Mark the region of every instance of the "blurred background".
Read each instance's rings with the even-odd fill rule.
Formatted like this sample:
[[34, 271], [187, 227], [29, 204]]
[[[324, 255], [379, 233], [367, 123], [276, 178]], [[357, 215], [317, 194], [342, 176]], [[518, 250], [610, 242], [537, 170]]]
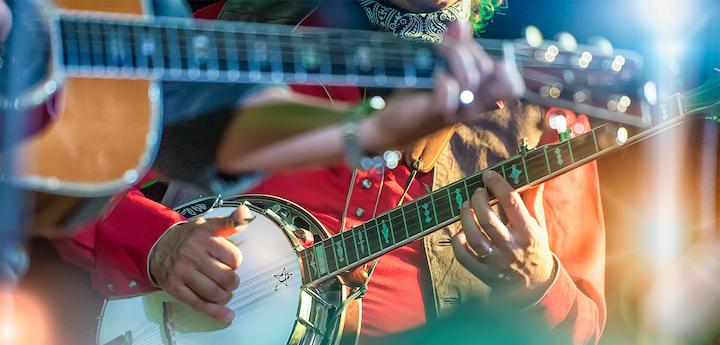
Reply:
[[[717, 305], [720, 276], [720, 261], [687, 259], [689, 255], [706, 258], [720, 240], [717, 218], [720, 213], [718, 186], [718, 143], [719, 123], [715, 120], [702, 120], [678, 127], [598, 161], [607, 233], [606, 295], [608, 307], [607, 327], [601, 344], [658, 344], [662, 338], [670, 344], [718, 344], [719, 319], [694, 320], [689, 312], [703, 305]], [[572, 33], [580, 44], [595, 36], [605, 37], [617, 48], [633, 50], [643, 54], [648, 79], [656, 82], [660, 100], [674, 93], [687, 91], [720, 74], [720, 0], [552, 0], [507, 0], [506, 4], [487, 27], [481, 36], [492, 38], [520, 38], [526, 25], [534, 25], [550, 40], [563, 30]], [[37, 240], [32, 246], [33, 256], [30, 271], [19, 290], [32, 302], [27, 305], [42, 306], [43, 310], [27, 309], [28, 318], [46, 314], [50, 330], [38, 330], [35, 335], [53, 334], [53, 344], [86, 344], [102, 301], [90, 287], [88, 275], [71, 265], [58, 266], [59, 259], [50, 245]], [[647, 324], [664, 325], [655, 319], [659, 311], [651, 306], [673, 305], [679, 301], [688, 309], [669, 309], [671, 324], [680, 325], [687, 320], [693, 336], [678, 340], [669, 339]], [[677, 286], [667, 284], [667, 273], [684, 262], [706, 277], [707, 281], [691, 293], [690, 304], [681, 291], [690, 278], [683, 275], [670, 280]], [[190, 4], [196, 9], [214, 2], [191, 0]], [[720, 92], [711, 88], [706, 96], [719, 100]], [[48, 293], [47, 281], [56, 282]]]

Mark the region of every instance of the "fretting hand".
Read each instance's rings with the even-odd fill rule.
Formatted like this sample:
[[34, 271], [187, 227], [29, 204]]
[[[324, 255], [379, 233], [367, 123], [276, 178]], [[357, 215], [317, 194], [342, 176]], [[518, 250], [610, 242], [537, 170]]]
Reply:
[[214, 218], [197, 218], [171, 227], [158, 242], [150, 255], [150, 271], [158, 286], [174, 297], [186, 303], [198, 311], [223, 322], [230, 322], [234, 317], [234, 312], [224, 305], [229, 301], [233, 291], [239, 286], [240, 280], [235, 271], [243, 261], [240, 250], [225, 238], [244, 229], [251, 216], [250, 210], [242, 204], [231, 216]]
[[493, 289], [492, 293], [501, 299], [519, 306], [526, 306], [540, 299], [552, 282], [556, 264], [549, 247], [547, 231], [544, 224], [542, 204], [542, 187], [527, 192], [532, 194], [529, 199], [534, 201], [533, 209], [537, 212], [537, 218], [532, 215], [519, 195], [503, 177], [492, 171], [486, 171], [483, 175], [483, 180], [488, 189], [494, 194], [509, 221], [506, 226], [490, 207], [487, 191], [483, 188], [477, 189], [472, 196], [469, 204], [465, 204], [461, 211], [462, 230], [453, 237], [452, 243], [454, 252], [458, 260], [463, 266]]

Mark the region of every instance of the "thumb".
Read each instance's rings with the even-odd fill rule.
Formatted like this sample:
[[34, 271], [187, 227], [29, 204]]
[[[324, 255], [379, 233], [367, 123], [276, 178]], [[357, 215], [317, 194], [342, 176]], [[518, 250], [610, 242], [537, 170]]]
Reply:
[[229, 237], [245, 229], [248, 223], [255, 219], [254, 218], [249, 208], [245, 205], [239, 205], [230, 215], [219, 217], [203, 217], [200, 221], [205, 223], [214, 235], [224, 237]]

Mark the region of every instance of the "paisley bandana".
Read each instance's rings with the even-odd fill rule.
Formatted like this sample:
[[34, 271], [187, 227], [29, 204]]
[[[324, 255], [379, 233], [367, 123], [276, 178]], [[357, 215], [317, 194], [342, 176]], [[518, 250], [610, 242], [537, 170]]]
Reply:
[[383, 4], [376, 0], [359, 0], [371, 23], [376, 26], [379, 30], [390, 32], [397, 36], [414, 41], [422, 41], [436, 43], [440, 43], [450, 23], [456, 21], [468, 21], [471, 15], [470, 4], [470, 0], [460, 0], [454, 4], [442, 10], [432, 12], [420, 13], [413, 13]]

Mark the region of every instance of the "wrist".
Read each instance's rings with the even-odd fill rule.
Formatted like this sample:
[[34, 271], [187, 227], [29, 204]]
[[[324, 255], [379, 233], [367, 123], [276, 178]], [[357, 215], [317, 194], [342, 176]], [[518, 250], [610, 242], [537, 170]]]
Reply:
[[168, 235], [175, 230], [181, 225], [188, 222], [183, 220], [173, 224], [165, 230], [152, 246], [149, 252], [146, 260], [148, 279], [151, 284], [156, 287], [160, 287], [158, 277], [163, 278], [159, 271], [161, 262], [164, 261], [163, 255], [165, 254], [161, 242], [166, 239]]

